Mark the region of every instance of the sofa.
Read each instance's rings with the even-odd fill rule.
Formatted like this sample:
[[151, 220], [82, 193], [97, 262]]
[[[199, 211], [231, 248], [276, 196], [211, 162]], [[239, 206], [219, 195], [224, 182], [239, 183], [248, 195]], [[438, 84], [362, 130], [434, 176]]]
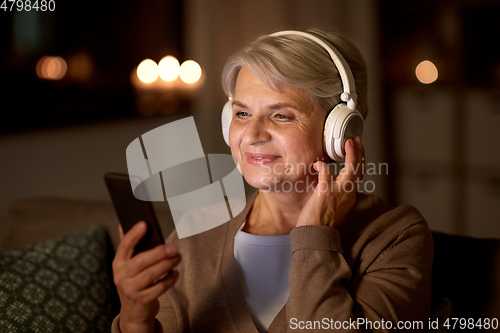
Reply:
[[[10, 206], [9, 210], [8, 231], [4, 241], [0, 246], [0, 332], [109, 332], [113, 318], [118, 314], [120, 306], [112, 276], [111, 265], [119, 240], [118, 231], [118, 219], [111, 202], [78, 201], [56, 197], [32, 197], [15, 200]], [[168, 235], [174, 227], [168, 205], [154, 205], [164, 236]]]

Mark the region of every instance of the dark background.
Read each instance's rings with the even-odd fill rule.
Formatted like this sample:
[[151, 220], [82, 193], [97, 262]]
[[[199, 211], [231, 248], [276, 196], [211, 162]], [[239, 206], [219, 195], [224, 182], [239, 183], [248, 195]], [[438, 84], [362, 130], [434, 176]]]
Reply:
[[[183, 54], [182, 31], [182, 1], [115, 1], [91, 1], [83, 3], [71, 1], [55, 1], [56, 5], [54, 12], [26, 11], [0, 12], [2, 37], [1, 42], [2, 49], [0, 74], [8, 84], [3, 87], [2, 94], [8, 105], [16, 104], [16, 112], [9, 112], [9, 121], [0, 124], [0, 131], [4, 133], [22, 130], [134, 116], [135, 112], [132, 90], [129, 78], [131, 70], [146, 58], [157, 58], [170, 53], [181, 59]], [[66, 77], [59, 81], [40, 80], [35, 74], [36, 62], [44, 55], [59, 55], [63, 58], [82, 53], [89, 55], [93, 66], [92, 76], [84, 82], [79, 82]]]

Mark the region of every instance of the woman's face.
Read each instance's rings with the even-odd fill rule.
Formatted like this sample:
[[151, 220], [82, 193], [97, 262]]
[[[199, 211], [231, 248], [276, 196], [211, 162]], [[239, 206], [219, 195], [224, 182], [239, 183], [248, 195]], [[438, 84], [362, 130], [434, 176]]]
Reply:
[[233, 118], [230, 126], [229, 137], [232, 155], [238, 159], [241, 172], [249, 184], [257, 188], [275, 191], [302, 191], [317, 178], [310, 176], [316, 172], [312, 167], [313, 163], [326, 157], [322, 145], [324, 117], [316, 110], [305, 92], [297, 88], [281, 84], [278, 91], [272, 90], [259, 80], [247, 67], [243, 67], [238, 76], [236, 84], [233, 102]]

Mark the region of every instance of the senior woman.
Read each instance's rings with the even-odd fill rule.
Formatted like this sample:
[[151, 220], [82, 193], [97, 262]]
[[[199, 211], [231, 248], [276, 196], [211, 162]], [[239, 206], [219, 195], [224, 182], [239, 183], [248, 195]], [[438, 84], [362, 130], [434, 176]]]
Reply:
[[135, 245], [146, 233], [145, 223], [139, 223], [122, 237], [112, 266], [122, 308], [112, 327], [114, 332], [181, 332], [190, 331], [213, 332], [280, 332], [300, 330], [385, 331], [411, 328], [420, 331], [426, 325], [430, 309], [430, 284], [433, 250], [431, 234], [423, 217], [411, 206], [391, 207], [375, 196], [358, 193], [356, 187], [363, 175], [364, 148], [360, 137], [344, 140], [345, 166], [337, 177], [330, 172], [331, 155], [324, 129], [326, 119], [333, 107], [344, 100], [345, 77], [318, 39], [340, 52], [352, 72], [356, 88], [351, 97], [361, 116], [366, 117], [366, 71], [363, 58], [354, 45], [336, 33], [311, 30], [306, 34], [289, 32], [263, 36], [238, 51], [227, 61], [223, 74], [223, 87], [229, 98], [230, 126], [226, 137], [244, 180], [259, 190], [247, 198], [247, 205], [243, 212], [227, 223], [197, 235], [181, 239], [173, 231], [166, 244], [132, 257]]

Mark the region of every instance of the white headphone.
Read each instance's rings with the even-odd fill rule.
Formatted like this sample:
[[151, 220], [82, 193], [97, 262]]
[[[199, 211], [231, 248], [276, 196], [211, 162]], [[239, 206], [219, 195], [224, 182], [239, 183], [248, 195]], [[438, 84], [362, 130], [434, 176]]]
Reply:
[[[329, 157], [338, 162], [343, 162], [345, 159], [345, 153], [344, 146], [346, 140], [351, 139], [357, 136], [362, 136], [363, 130], [363, 118], [360, 112], [356, 110], [357, 97], [353, 75], [346, 61], [339, 51], [329, 43], [318, 37], [309, 33], [291, 30], [287, 30], [274, 33], [268, 36], [298, 35], [313, 41], [321, 46], [328, 52], [340, 75], [343, 86], [343, 91], [340, 96], [342, 102], [336, 105], [329, 113], [324, 125], [323, 141], [325, 150]], [[226, 143], [229, 147], [229, 128], [233, 117], [232, 110], [232, 96], [229, 96], [228, 102], [224, 105], [221, 116], [223, 136]]]

